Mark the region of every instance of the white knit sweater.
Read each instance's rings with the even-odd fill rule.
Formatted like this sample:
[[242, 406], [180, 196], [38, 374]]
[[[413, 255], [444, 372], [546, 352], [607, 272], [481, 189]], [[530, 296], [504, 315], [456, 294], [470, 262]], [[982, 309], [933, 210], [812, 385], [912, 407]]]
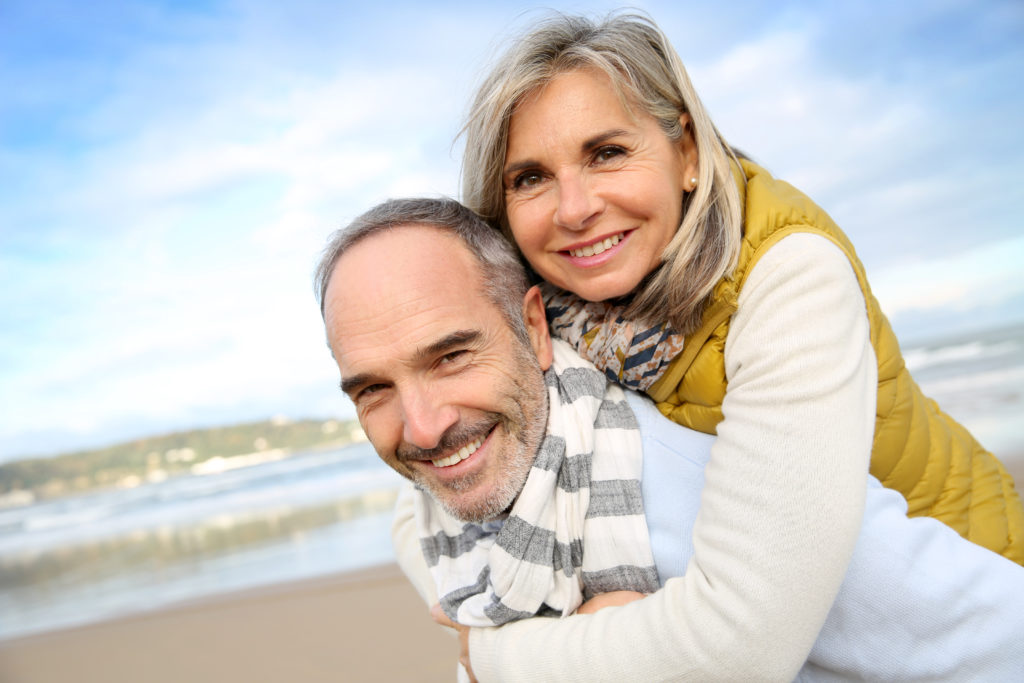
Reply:
[[[471, 664], [479, 681], [571, 681], [792, 680], [804, 662], [838, 591], [860, 528], [874, 422], [877, 373], [862, 293], [847, 259], [828, 239], [811, 234], [794, 234], [778, 242], [757, 262], [742, 290], [726, 343], [725, 360], [729, 385], [693, 532], [694, 555], [684, 576], [669, 580], [660, 592], [627, 606], [559, 620], [531, 619], [494, 629], [472, 629], [470, 639]], [[408, 508], [403, 502], [398, 509], [393, 534], [400, 565], [429, 604], [436, 602]]]

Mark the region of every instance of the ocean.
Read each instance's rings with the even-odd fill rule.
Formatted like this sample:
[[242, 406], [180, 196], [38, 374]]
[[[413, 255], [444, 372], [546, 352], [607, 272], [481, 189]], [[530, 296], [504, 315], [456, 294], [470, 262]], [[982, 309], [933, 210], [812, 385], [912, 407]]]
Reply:
[[928, 396], [936, 401], [943, 410], [969, 429], [984, 446], [1002, 459], [1017, 461], [1024, 459], [1024, 324], [979, 333], [954, 336], [912, 346], [904, 350], [904, 359], [914, 378]]
[[319, 576], [390, 562], [394, 557], [389, 538], [389, 523], [400, 478], [379, 459], [368, 442], [336, 450], [297, 454], [288, 458], [216, 473], [183, 475], [130, 488], [103, 491], [0, 510], [0, 640], [89, 623], [212, 595]]
[[[183, 475], [130, 488], [103, 491], [0, 510], [0, 640], [83, 624], [228, 592], [317, 577], [394, 561], [389, 535], [390, 514], [400, 480], [364, 442], [333, 451], [311, 452], [225, 471]], [[1024, 466], [1024, 326], [927, 342], [904, 350], [906, 361], [924, 391], [1020, 474]]]

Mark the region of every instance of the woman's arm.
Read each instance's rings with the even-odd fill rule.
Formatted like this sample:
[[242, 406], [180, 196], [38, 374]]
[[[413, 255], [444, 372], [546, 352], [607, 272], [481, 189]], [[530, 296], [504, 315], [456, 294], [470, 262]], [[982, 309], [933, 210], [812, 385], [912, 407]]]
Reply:
[[753, 269], [740, 296], [739, 308], [731, 323], [725, 356], [729, 387], [693, 533], [694, 555], [684, 576], [669, 580], [660, 592], [628, 605], [561, 620], [533, 619], [494, 629], [471, 629], [468, 650], [479, 681], [580, 680], [791, 680], [804, 662], [837, 593], [860, 528], [873, 428], [877, 373], [862, 293], [845, 255], [823, 237], [795, 233], [772, 247]]

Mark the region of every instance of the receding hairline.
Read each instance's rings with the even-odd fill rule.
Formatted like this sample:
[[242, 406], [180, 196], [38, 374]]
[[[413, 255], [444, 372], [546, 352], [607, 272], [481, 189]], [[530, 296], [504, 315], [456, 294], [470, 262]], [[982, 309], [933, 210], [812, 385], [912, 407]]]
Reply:
[[[477, 284], [483, 286], [486, 282], [484, 264], [471, 247], [453, 227], [443, 223], [424, 220], [417, 221], [411, 220], [383, 226], [371, 231], [360, 234], [347, 244], [344, 250], [337, 254], [330, 267], [323, 289], [324, 294], [323, 311], [326, 316], [327, 309], [327, 301], [330, 297], [334, 276], [345, 258], [355, 252], [360, 251], [361, 247], [379, 237], [392, 236], [396, 233], [408, 230], [415, 230], [420, 231], [428, 229], [437, 234], [445, 237], [462, 248], [469, 258], [470, 263], [477, 278]], [[386, 268], [388, 264], [382, 263], [382, 269]]]

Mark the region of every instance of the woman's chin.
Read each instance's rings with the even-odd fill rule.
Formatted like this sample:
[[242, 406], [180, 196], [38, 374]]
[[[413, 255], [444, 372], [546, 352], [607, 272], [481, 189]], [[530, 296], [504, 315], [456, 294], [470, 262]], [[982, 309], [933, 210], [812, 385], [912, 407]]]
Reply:
[[574, 281], [566, 281], [558, 286], [575, 294], [588, 302], [597, 303], [601, 302], [616, 303], [620, 299], [632, 294], [635, 288], [639, 285], [639, 281], [632, 281], [616, 282], [604, 277], [601, 281], [586, 280]]
[[612, 302], [623, 297], [632, 296], [644, 281], [647, 274], [637, 259], [623, 259], [621, 254], [620, 258], [601, 264], [596, 267], [580, 267], [568, 259], [550, 265], [554, 267], [542, 269], [535, 268], [536, 272], [548, 282], [560, 288], [571, 292], [589, 302]]

